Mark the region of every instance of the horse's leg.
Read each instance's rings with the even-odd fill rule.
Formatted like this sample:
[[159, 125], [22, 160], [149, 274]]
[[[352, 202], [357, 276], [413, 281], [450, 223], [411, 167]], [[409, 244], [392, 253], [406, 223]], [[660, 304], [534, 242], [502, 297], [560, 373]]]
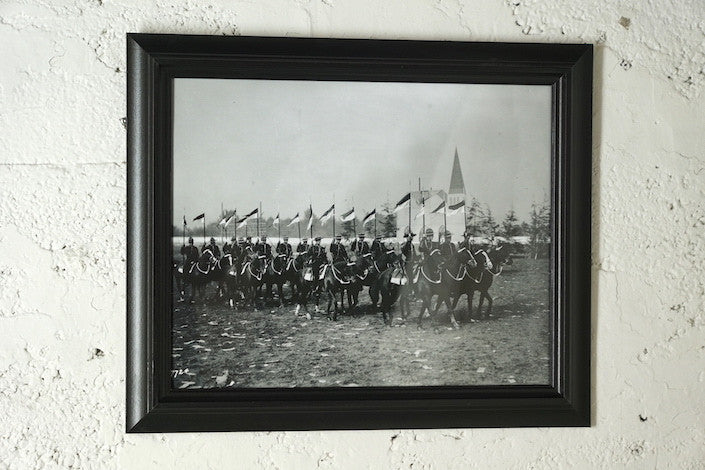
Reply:
[[315, 296], [315, 312], [318, 313], [319, 311], [319, 306], [321, 294], [321, 284], [317, 283], [313, 290], [312, 295]]
[[376, 308], [379, 300], [379, 290], [374, 284], [369, 287], [369, 294], [372, 304], [373, 308]]
[[486, 315], [489, 316], [491, 315], [493, 303], [493, 299], [491, 295], [487, 292], [485, 292], [485, 297], [486, 297], [488, 302], [488, 306], [487, 310]]
[[485, 292], [484, 291], [480, 291], [480, 296], [478, 301], [477, 314], [478, 318], [483, 318], [482, 313], [482, 307], [484, 303], [485, 296]]
[[453, 327], [457, 329], [459, 328], [459, 324], [455, 317], [454, 310], [451, 306], [451, 302], [449, 297], [448, 296], [445, 300], [446, 305], [448, 308], [450, 312], [450, 320]]
[[338, 305], [336, 293], [334, 287], [331, 287], [330, 291], [329, 289], [329, 294], [333, 301], [334, 310], [333, 317], [332, 316], [333, 321], [337, 321], [337, 317], [339, 312], [338, 307]]
[[475, 290], [471, 289], [467, 293], [467, 309], [468, 319], [471, 320], [472, 318], [472, 305], [474, 297], [474, 291]]
[[418, 327], [421, 328], [422, 326], [422, 320], [425, 312], [429, 311], [430, 314], [431, 300], [431, 296], [429, 291], [428, 293], [424, 287], [419, 285], [417, 292], [422, 301], [422, 303], [419, 314], [418, 321]]
[[283, 281], [281, 280], [280, 279], [277, 285], [278, 295], [279, 303], [279, 307], [281, 307], [284, 305], [283, 300]]

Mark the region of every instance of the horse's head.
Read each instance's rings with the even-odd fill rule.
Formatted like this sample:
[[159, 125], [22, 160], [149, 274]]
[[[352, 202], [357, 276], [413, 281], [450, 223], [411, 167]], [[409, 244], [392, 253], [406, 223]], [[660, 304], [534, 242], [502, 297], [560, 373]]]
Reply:
[[473, 268], [477, 267], [477, 262], [475, 258], [469, 250], [465, 247], [458, 249], [457, 258], [458, 262], [462, 264], [466, 264], [469, 268]]
[[355, 260], [355, 264], [354, 269], [358, 272], [363, 272], [371, 266], [373, 261], [371, 252], [366, 254], [357, 256]]
[[502, 265], [513, 265], [513, 260], [512, 260], [509, 246], [505, 245], [499, 245], [501, 246], [489, 251], [488, 255], [493, 264], [498, 267]]
[[438, 269], [438, 268], [443, 261], [443, 258], [439, 249], [434, 247], [428, 254], [425, 258], [424, 263], [427, 268], [434, 270]]
[[287, 263], [287, 255], [285, 254], [280, 254], [273, 259], [271, 264], [273, 269], [279, 272], [280, 272], [286, 267]]
[[207, 263], [212, 265], [216, 263], [217, 261], [216, 257], [210, 249], [205, 249], [201, 254], [198, 261], [202, 264], [203, 263]]

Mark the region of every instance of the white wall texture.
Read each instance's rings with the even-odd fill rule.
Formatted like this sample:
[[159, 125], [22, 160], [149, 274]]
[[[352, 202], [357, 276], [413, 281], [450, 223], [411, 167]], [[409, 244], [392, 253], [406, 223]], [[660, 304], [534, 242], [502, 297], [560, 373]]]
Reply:
[[[501, 1], [347, 0], [175, 1], [135, 2], [124, 0], [3, 0], [0, 4], [0, 420], [0, 468], [413, 468], [685, 468], [705, 468], [705, 92], [705, 3], [701, 0], [515, 0]], [[128, 435], [124, 434], [125, 322], [125, 128], [125, 32], [184, 33], [550, 42], [590, 42], [595, 44], [593, 270], [594, 426], [580, 429], [526, 429]]]

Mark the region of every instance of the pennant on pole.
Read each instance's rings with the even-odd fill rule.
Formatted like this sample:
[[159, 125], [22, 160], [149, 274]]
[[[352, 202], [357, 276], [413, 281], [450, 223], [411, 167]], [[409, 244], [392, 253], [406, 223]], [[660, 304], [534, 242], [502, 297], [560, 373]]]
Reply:
[[187, 222], [184, 214], [183, 219], [183, 225], [184, 227], [187, 226]]
[[237, 229], [238, 228], [242, 228], [242, 227], [247, 225], [247, 222], [248, 218], [246, 217], [244, 217], [238, 221]]
[[290, 222], [287, 226], [287, 227], [297, 223], [300, 221], [300, 217], [298, 212], [293, 219]]
[[332, 205], [332, 206], [321, 215], [320, 220], [321, 224], [325, 224], [332, 215], [335, 207], [335, 204]]
[[226, 221], [224, 225], [225, 228], [227, 228], [231, 221], [232, 222], [235, 218], [236, 220], [235, 214], [236, 216], [236, 212], [235, 212], [229, 216]]
[[412, 193], [408, 193], [403, 197], [402, 197], [396, 205], [393, 212], [395, 213], [405, 208], [410, 204], [411, 194]]
[[456, 204], [450, 205], [448, 207], [447, 215], [454, 215], [462, 211], [464, 211], [465, 205], [465, 201], [463, 200]]
[[308, 224], [306, 230], [311, 230], [313, 221], [313, 213], [311, 210], [311, 212]]
[[256, 208], [244, 217], [246, 219], [247, 219], [253, 216], [258, 217], [258, 208]]
[[364, 225], [369, 222], [375, 219], [376, 212], [376, 208], [375, 208], [365, 216], [362, 223]]
[[443, 201], [438, 207], [431, 212], [431, 214], [436, 214], [442, 212], [445, 207], [445, 201]]
[[200, 220], [198, 219], [203, 219], [205, 217], [205, 213], [203, 213], [199, 215], [194, 218], [193, 221]]
[[279, 213], [278, 212], [273, 222], [273, 226], [275, 225], [279, 225], [280, 221], [279, 217]]
[[219, 222], [218, 225], [221, 226], [225, 226], [226, 223], [229, 218], [228, 216], [224, 216]]
[[415, 217], [417, 219], [424, 216], [426, 214], [425, 211], [425, 206], [422, 206], [421, 210], [419, 211]]
[[346, 222], [354, 220], [356, 216], [354, 208], [351, 209], [340, 216], [341, 221]]

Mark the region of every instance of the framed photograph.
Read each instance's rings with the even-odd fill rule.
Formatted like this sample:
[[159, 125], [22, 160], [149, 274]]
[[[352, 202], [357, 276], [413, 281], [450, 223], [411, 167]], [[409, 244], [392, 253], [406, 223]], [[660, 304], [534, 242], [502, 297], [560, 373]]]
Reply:
[[128, 39], [128, 185], [127, 432], [563, 426], [590, 426], [590, 296], [592, 45], [577, 44], [530, 44], [129, 34]]

